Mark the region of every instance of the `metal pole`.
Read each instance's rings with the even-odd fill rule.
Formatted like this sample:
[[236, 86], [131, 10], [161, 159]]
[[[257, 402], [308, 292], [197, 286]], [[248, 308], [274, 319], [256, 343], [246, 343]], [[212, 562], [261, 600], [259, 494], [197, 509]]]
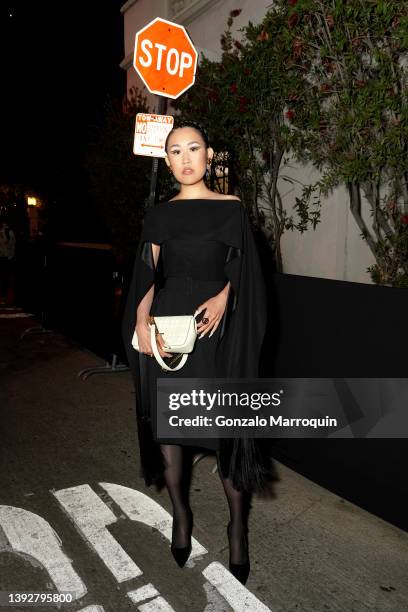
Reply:
[[[147, 201], [147, 207], [151, 207], [155, 204], [158, 173], [159, 162], [159, 158], [154, 157], [152, 161], [152, 165], [149, 195]], [[159, 96], [158, 107], [157, 114], [162, 115], [166, 113], [167, 103], [167, 98], [163, 96]]]

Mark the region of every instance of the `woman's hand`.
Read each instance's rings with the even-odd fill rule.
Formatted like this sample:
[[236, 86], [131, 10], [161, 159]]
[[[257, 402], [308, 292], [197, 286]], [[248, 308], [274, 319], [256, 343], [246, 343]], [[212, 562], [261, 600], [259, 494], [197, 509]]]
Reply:
[[209, 336], [210, 337], [214, 334], [219, 325], [225, 311], [230, 283], [229, 282], [222, 291], [199, 306], [194, 314], [195, 317], [204, 310], [204, 315], [200, 322], [197, 325], [197, 329], [200, 339], [209, 332], [211, 332]]
[[[139, 351], [153, 357], [153, 351], [152, 351], [150, 335], [151, 334], [149, 324], [146, 322], [136, 323], [136, 332], [138, 340], [139, 346]], [[160, 333], [156, 337], [156, 341], [159, 353], [163, 357], [170, 357], [173, 355], [165, 352], [165, 342]]]

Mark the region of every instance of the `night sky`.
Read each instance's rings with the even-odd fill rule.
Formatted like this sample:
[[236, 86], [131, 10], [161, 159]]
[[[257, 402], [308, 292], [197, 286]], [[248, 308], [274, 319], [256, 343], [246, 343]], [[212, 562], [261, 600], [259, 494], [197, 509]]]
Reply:
[[0, 10], [1, 80], [1, 141], [0, 180], [4, 183], [21, 183], [46, 197], [85, 199], [82, 163], [90, 132], [100, 122], [107, 100], [121, 97], [126, 91], [126, 73], [118, 66], [123, 57], [123, 17], [119, 10], [123, 0], [86, 0], [59, 3], [46, 0], [2, 0]]

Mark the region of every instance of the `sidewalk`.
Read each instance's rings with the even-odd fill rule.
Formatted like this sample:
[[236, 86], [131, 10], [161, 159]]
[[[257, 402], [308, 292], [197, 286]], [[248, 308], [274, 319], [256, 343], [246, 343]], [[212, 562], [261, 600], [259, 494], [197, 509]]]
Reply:
[[[286, 612], [369, 611], [403, 612], [408, 610], [408, 534], [329, 492], [279, 463], [275, 499], [254, 497], [250, 521], [251, 573], [245, 589], [223, 569], [229, 567], [226, 528], [228, 517], [226, 502], [218, 475], [212, 472], [216, 458], [207, 455], [194, 468], [191, 499], [195, 518], [193, 534], [197, 541], [196, 552], [182, 571], [171, 556], [167, 539], [170, 507], [167, 492], [146, 488], [139, 474], [133, 388], [129, 372], [94, 375], [84, 382], [77, 375], [82, 368], [105, 365], [99, 358], [58, 334], [34, 335], [19, 339], [22, 331], [37, 323], [31, 318], [0, 318], [0, 385], [2, 468], [1, 472], [0, 515], [0, 591], [56, 591], [55, 579], [61, 591], [73, 585], [81, 597], [60, 609], [115, 612], [124, 610], [214, 612], [234, 610]], [[49, 611], [59, 608], [37, 607]]]

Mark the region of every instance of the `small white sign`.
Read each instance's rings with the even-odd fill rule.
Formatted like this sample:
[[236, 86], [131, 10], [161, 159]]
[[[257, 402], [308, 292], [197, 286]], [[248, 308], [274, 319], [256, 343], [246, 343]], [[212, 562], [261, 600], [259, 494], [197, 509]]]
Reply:
[[136, 116], [135, 136], [134, 140], [133, 153], [139, 155], [157, 157], [165, 157], [166, 153], [164, 147], [167, 135], [173, 127], [174, 121], [173, 116], [142, 113], [138, 113]]

